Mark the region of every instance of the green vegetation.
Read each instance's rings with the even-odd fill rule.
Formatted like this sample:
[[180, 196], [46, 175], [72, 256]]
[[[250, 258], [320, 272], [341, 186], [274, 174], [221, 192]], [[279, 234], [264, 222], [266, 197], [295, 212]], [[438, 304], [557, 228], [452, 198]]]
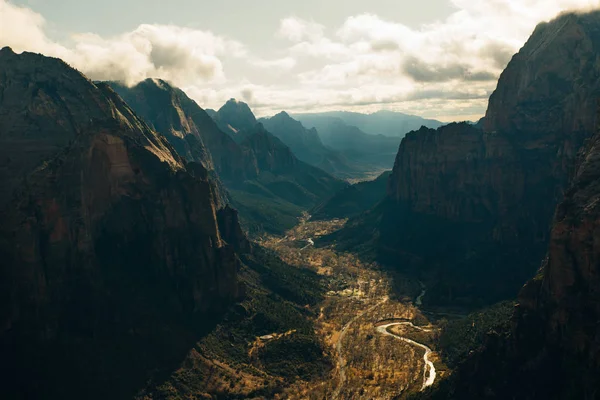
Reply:
[[473, 313], [462, 319], [448, 321], [442, 324], [442, 330], [439, 339], [439, 346], [445, 362], [451, 367], [455, 367], [472, 351], [477, 349], [482, 345], [487, 334], [492, 331], [501, 332], [507, 331], [510, 327], [510, 321], [514, 308], [514, 302], [510, 301], [505, 301]]
[[323, 350], [319, 342], [316, 341], [314, 335], [298, 334], [293, 334], [271, 342], [259, 351], [259, 358], [269, 373], [275, 375], [292, 379], [295, 377], [299, 377], [304, 380], [309, 380], [324, 375], [327, 371], [329, 365], [322, 362], [315, 362], [315, 360], [320, 360], [322, 357]]
[[[245, 288], [244, 299], [229, 309], [219, 324], [195, 346], [195, 351], [205, 359], [211, 360], [208, 366], [189, 355], [180, 368], [166, 381], [158, 384], [141, 394], [137, 399], [179, 399], [196, 398], [204, 393], [218, 394], [218, 398], [245, 398], [259, 396], [270, 398], [297, 379], [309, 379], [325, 374], [331, 367], [324, 355], [323, 345], [315, 334], [315, 330], [311, 317], [315, 316], [312, 307], [323, 299], [323, 289], [319, 276], [315, 273], [290, 266], [267, 250], [256, 246], [251, 253], [240, 256], [244, 264], [239, 274]], [[244, 394], [236, 389], [244, 379], [248, 380], [249, 375], [259, 382], [254, 391]], [[258, 337], [271, 334], [284, 335], [270, 340], [260, 341]], [[208, 385], [215, 381], [219, 382], [218, 389]], [[227, 366], [226, 369], [215, 367], [214, 362]], [[261, 344], [254, 349], [257, 342]]]
[[234, 190], [230, 190], [229, 193], [232, 200], [232, 205], [239, 211], [240, 215], [241, 223], [244, 229], [250, 232], [265, 232], [275, 234], [282, 234], [297, 224], [299, 218], [302, 214], [303, 209], [282, 199], [274, 198], [270, 198], [260, 194]]

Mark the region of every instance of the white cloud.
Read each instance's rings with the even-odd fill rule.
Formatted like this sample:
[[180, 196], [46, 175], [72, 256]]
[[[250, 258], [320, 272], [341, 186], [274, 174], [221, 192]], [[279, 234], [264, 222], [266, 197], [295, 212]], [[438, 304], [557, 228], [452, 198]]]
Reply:
[[27, 50], [55, 55], [58, 57], [64, 57], [67, 51], [65, 48], [49, 40], [43, 31], [45, 21], [43, 17], [29, 9], [18, 7], [4, 0], [0, 0], [0, 46], [9, 46], [18, 51]]
[[45, 22], [42, 16], [26, 8], [12, 5], [4, 0], [0, 0], [0, 45], [10, 46], [16, 51], [31, 51], [59, 57], [88, 75], [91, 79], [104, 80], [121, 80], [131, 84], [149, 77], [159, 77], [173, 82], [178, 85], [185, 85], [193, 83], [212, 83], [226, 81], [221, 57], [246, 57], [246, 49], [241, 43], [204, 31], [169, 25], [141, 25], [134, 30], [114, 37], [106, 38], [90, 33], [74, 34], [72, 38], [74, 44], [69, 48], [48, 40], [43, 30]]
[[51, 41], [46, 35], [44, 18], [30, 9], [13, 5], [5, 0], [0, 0], [0, 46], [9, 45], [16, 51], [32, 51], [62, 58], [94, 79], [117, 79], [132, 83], [150, 77], [164, 78], [179, 86], [203, 106], [217, 108], [231, 97], [244, 99], [261, 115], [283, 110], [298, 111], [345, 109], [372, 111], [383, 108], [401, 110], [430, 117], [449, 119], [453, 116], [480, 115], [484, 113], [488, 96], [495, 87], [497, 77], [513, 55], [524, 44], [538, 22], [551, 19], [563, 10], [585, 10], [600, 7], [600, 0], [449, 0], [458, 10], [445, 19], [415, 28], [372, 14], [354, 15], [338, 26], [324, 26], [318, 22], [289, 17], [281, 20], [271, 54], [277, 54], [276, 58], [260, 58], [242, 43], [208, 31], [168, 25], [141, 25], [135, 29], [112, 37], [101, 37], [92, 33], [73, 34], [69, 46]]
[[286, 57], [278, 59], [270, 60], [266, 60], [258, 58], [250, 58], [249, 63], [255, 66], [262, 68], [266, 68], [268, 69], [273, 68], [285, 70], [290, 70], [294, 68], [297, 63], [295, 59], [291, 57]]
[[324, 32], [324, 26], [314, 22], [315, 21], [308, 21], [294, 17], [288, 17], [280, 21], [279, 35], [294, 42], [300, 42], [304, 40], [313, 40], [322, 36]]
[[[497, 78], [512, 56], [524, 43], [538, 23], [553, 18], [565, 10], [587, 10], [600, 7], [600, 0], [450, 0], [458, 10], [444, 20], [414, 28], [369, 13], [350, 17], [331, 35], [326, 35], [324, 29], [312, 31], [310, 35], [302, 33], [286, 35], [291, 41], [289, 52], [299, 60], [320, 60], [298, 75], [298, 83], [314, 93], [314, 87], [336, 89], [341, 95], [328, 97], [331, 106], [341, 97], [348, 100], [347, 106], [352, 107], [362, 103], [369, 106], [381, 102], [408, 110], [419, 110], [419, 105], [432, 104], [433, 99], [442, 100], [444, 109], [451, 103], [463, 108], [465, 101], [479, 105], [478, 114], [484, 114], [487, 98], [496, 85]], [[280, 31], [306, 32], [315, 22], [281, 20]], [[351, 95], [351, 87], [358, 90]]]

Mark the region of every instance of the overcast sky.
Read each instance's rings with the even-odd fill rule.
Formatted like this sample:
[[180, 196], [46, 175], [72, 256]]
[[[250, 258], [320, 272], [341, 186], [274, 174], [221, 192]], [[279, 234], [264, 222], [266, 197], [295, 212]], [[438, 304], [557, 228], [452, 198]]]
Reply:
[[10, 45], [15, 51], [33, 51], [62, 58], [95, 80], [121, 80], [131, 84], [149, 77], [163, 78], [182, 88], [204, 108], [217, 108], [232, 97], [247, 101], [259, 116], [286, 110], [290, 112], [340, 110], [371, 112], [381, 109], [395, 110], [445, 120], [475, 120], [484, 115], [488, 97], [495, 87], [497, 78], [512, 56], [524, 43], [537, 23], [551, 19], [562, 11], [598, 7], [600, 0], [300, 0], [212, 0], [94, 0], [0, 0], [0, 46]]

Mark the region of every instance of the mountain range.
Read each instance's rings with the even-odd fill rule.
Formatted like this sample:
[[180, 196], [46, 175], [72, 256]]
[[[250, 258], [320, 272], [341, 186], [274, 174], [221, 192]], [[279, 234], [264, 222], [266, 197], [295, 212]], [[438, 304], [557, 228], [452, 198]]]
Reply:
[[[284, 367], [266, 355], [258, 355], [262, 368], [271, 371], [268, 379], [261, 370], [243, 372], [256, 394], [241, 387], [239, 397], [272, 396], [284, 383], [318, 374], [328, 368], [307, 307], [322, 298], [318, 276], [292, 267], [247, 239], [239, 224], [237, 212], [219, 198], [219, 185], [211, 173], [228, 171], [219, 154], [211, 154], [210, 149], [235, 148], [204, 113], [180, 91], [159, 80], [146, 81], [131, 90], [114, 84], [94, 83], [62, 61], [30, 53], [16, 54], [8, 47], [0, 50], [0, 148], [2, 191], [0, 238], [0, 341], [2, 382], [0, 397], [14, 399], [43, 398], [77, 399], [82, 397], [98, 399], [164, 398], [175, 383], [179, 390], [201, 398], [218, 390], [203, 376], [211, 371], [214, 352], [220, 351], [219, 362], [233, 365], [218, 378], [223, 381], [233, 379], [235, 364], [258, 362], [246, 354], [246, 344], [272, 327], [296, 332], [286, 353], [298, 362]], [[263, 131], [250, 138], [255, 143], [275, 143], [270, 155], [251, 158], [258, 171], [294, 168], [295, 162], [288, 152], [283, 155], [292, 166], [280, 165], [276, 154], [282, 145]], [[111, 87], [127, 95], [140, 114], [136, 114]], [[230, 343], [222, 350], [216, 343]], [[247, 149], [262, 150], [258, 144]]]
[[599, 164], [598, 159], [598, 100], [600, 96], [600, 70], [595, 60], [600, 44], [600, 12], [569, 13], [537, 26], [531, 37], [505, 68], [490, 99], [486, 117], [478, 124], [454, 123], [434, 129], [423, 127], [406, 135], [400, 146], [384, 199], [372, 209], [350, 220], [344, 229], [323, 240], [340, 248], [359, 248], [367, 257], [374, 257], [392, 270], [420, 277], [428, 289], [422, 301], [430, 309], [472, 310], [519, 295], [512, 317], [489, 332], [479, 350], [473, 349], [450, 379], [443, 381], [437, 388], [422, 392], [417, 398], [452, 399], [480, 398], [499, 399], [535, 399], [596, 398], [598, 391], [598, 306], [598, 270], [596, 241]]
[[[367, 388], [378, 394], [376, 377], [406, 378], [382, 367], [402, 355], [422, 368], [400, 395], [420, 399], [594, 399], [600, 392], [600, 239], [600, 11], [564, 14], [539, 26], [502, 72], [482, 121], [446, 124], [388, 111], [367, 115], [345, 112], [293, 115], [284, 112], [258, 121], [248, 104], [231, 98], [218, 110], [205, 110], [181, 90], [164, 80], [147, 79], [131, 87], [117, 82], [94, 82], [59, 59], [0, 49], [0, 357], [0, 397], [11, 399], [52, 398], [81, 399], [275, 398], [302, 388], [302, 396], [323, 393], [361, 397]], [[371, 357], [360, 350], [380, 343], [375, 357], [381, 370], [363, 377], [352, 368]], [[341, 179], [387, 169], [375, 180], [349, 184]], [[392, 353], [383, 339], [411, 348], [410, 352]], [[367, 279], [351, 280], [368, 269]], [[349, 387], [349, 381], [369, 384]]]
[[187, 160], [201, 163], [214, 172], [213, 176], [222, 182], [232, 203], [239, 211], [245, 227], [254, 231], [282, 232], [295, 224], [303, 209], [312, 207], [332, 195], [338, 190], [345, 186], [344, 182], [319, 169], [299, 160], [290, 148], [269, 132], [256, 119], [247, 104], [233, 100], [228, 101], [216, 114], [215, 121], [198, 105], [180, 90], [163, 81], [149, 79], [131, 87], [110, 83], [117, 92], [150, 126], [163, 135]]
[[356, 127], [362, 131], [370, 135], [379, 135], [403, 138], [408, 132], [419, 129], [422, 126], [435, 129], [445, 124], [436, 120], [424, 118], [399, 112], [385, 110], [381, 110], [376, 112], [368, 114], [344, 111], [335, 111], [319, 113], [313, 113], [293, 114], [295, 118], [301, 121], [308, 121], [320, 118], [333, 118], [341, 120], [347, 125]]
[[307, 129], [298, 121], [285, 112], [282, 112], [272, 117], [260, 119], [260, 122], [271, 132], [291, 148], [298, 158], [310, 164], [318, 167], [338, 177], [352, 179], [367, 173], [372, 169], [367, 165], [350, 161], [342, 152], [336, 151], [324, 145], [316, 128]]
[[379, 170], [386, 170], [392, 167], [401, 139], [400, 137], [392, 137], [381, 135], [371, 135], [364, 132], [357, 127], [346, 123], [341, 118], [325, 115], [305, 115], [293, 116], [305, 126], [316, 129], [324, 145], [342, 154], [351, 162], [368, 166], [372, 169]]

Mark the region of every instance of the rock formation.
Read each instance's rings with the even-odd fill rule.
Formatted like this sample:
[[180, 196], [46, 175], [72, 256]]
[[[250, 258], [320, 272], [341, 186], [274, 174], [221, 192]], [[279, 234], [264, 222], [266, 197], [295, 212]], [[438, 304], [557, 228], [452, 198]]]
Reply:
[[[182, 358], [203, 330], [209, 328], [211, 317], [219, 314], [238, 294], [237, 271], [240, 263], [233, 247], [224, 240], [218, 225], [215, 189], [204, 166], [198, 163], [186, 163], [166, 140], [144, 124], [108, 85], [93, 83], [60, 60], [29, 53], [18, 55], [7, 48], [0, 51], [0, 173], [2, 191], [0, 239], [0, 360], [3, 383], [1, 391], [4, 398], [66, 398], [131, 398], [135, 389], [152, 377], [159, 376]], [[238, 238], [234, 220], [228, 218], [227, 238]], [[211, 161], [206, 152], [202, 157], [207, 166]]]
[[[200, 162], [208, 167], [212, 178], [218, 183], [223, 182], [224, 189], [218, 184], [219, 194], [227, 192], [232, 195], [220, 195], [224, 202], [230, 201], [239, 211], [246, 228], [280, 233], [294, 225], [303, 211], [317, 204], [343, 187], [344, 183], [321, 170], [297, 159], [292, 150], [258, 123], [247, 104], [231, 99], [215, 114], [216, 122], [195, 102], [182, 91], [164, 81], [149, 79], [129, 88], [117, 83], [110, 83], [144, 121], [167, 139], [182, 157], [190, 161]], [[228, 135], [218, 127], [228, 130], [235, 129]]]
[[515, 310], [510, 331], [505, 333], [491, 333], [483, 350], [470, 356], [450, 380], [425, 398], [441, 399], [487, 398], [492, 399], [595, 399], [600, 391], [600, 355], [598, 322], [600, 318], [600, 248], [598, 244], [600, 220], [600, 130], [581, 153], [574, 174], [574, 180], [563, 201], [556, 209], [547, 256], [538, 275], [525, 286], [519, 296], [519, 303]]
[[491, 99], [482, 130], [469, 124], [451, 124], [435, 130], [424, 128], [408, 134], [401, 144], [390, 181], [386, 206], [382, 208], [376, 246], [381, 259], [406, 268], [411, 265], [430, 277], [434, 285], [428, 292], [430, 302], [475, 306], [515, 295], [522, 283], [535, 272], [545, 250], [553, 211], [569, 181], [578, 149], [595, 130], [596, 103], [600, 93], [600, 68], [596, 60], [600, 43], [600, 12], [584, 14], [565, 14], [550, 22], [539, 25], [522, 49], [513, 58], [499, 79], [498, 86]]
[[210, 116], [194, 101], [189, 98], [184, 92], [164, 81], [155, 79], [148, 79], [130, 88], [114, 82], [109, 83], [115, 90], [135, 111], [152, 128], [166, 137], [180, 155], [189, 161], [201, 162], [209, 170], [214, 169], [221, 180], [226, 181], [237, 181], [256, 178], [259, 173], [254, 155], [236, 144], [232, 138], [222, 132]]

